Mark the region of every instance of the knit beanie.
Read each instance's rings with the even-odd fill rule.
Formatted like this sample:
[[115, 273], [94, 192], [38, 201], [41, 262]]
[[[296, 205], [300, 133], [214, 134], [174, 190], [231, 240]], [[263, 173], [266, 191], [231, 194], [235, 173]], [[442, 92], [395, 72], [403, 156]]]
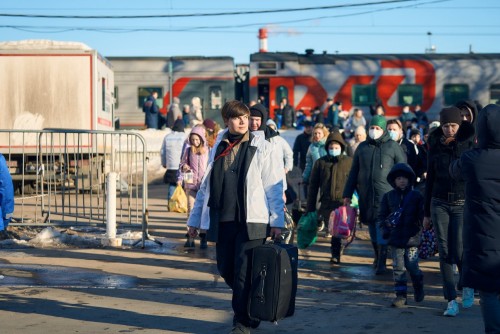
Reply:
[[450, 106], [452, 107], [447, 107], [442, 109], [440, 113], [440, 121], [441, 125], [443, 125], [449, 123], [461, 124], [462, 122], [461, 110], [454, 106]]
[[206, 119], [203, 121], [203, 125], [206, 126], [204, 127], [213, 131], [215, 129], [216, 123], [216, 122], [211, 119]]
[[250, 115], [253, 117], [258, 117], [262, 118], [262, 122], [265, 123], [267, 120], [267, 111], [265, 107], [262, 104], [258, 103], [250, 107]]
[[386, 129], [386, 125], [387, 123], [385, 117], [380, 115], [375, 115], [371, 118], [369, 126], [378, 126], [384, 130]]

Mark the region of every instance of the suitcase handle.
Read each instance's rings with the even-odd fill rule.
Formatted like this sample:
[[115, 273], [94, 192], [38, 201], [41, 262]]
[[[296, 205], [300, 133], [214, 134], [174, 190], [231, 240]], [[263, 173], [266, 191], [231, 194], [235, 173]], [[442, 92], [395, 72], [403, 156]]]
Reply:
[[259, 273], [260, 280], [259, 281], [259, 285], [257, 288], [257, 292], [258, 290], [257, 296], [256, 296], [260, 303], [265, 303], [264, 286], [265, 288], [265, 278], [267, 274], [267, 269], [265, 265], [264, 265]]

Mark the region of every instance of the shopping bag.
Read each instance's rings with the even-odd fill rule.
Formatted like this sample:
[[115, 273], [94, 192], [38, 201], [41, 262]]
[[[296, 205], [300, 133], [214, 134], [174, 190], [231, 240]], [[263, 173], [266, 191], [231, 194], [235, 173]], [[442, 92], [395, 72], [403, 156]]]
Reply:
[[178, 185], [169, 201], [169, 211], [172, 212], [187, 213], [187, 197], [182, 187], [183, 186]]
[[301, 216], [298, 224], [297, 231], [297, 245], [299, 249], [304, 249], [314, 244], [317, 239], [318, 220], [316, 212], [309, 212]]
[[423, 259], [427, 259], [431, 257], [436, 255], [438, 252], [438, 246], [434, 228], [433, 227], [431, 228], [426, 230], [426, 229], [423, 230], [421, 236], [421, 242], [419, 248], [419, 258]]

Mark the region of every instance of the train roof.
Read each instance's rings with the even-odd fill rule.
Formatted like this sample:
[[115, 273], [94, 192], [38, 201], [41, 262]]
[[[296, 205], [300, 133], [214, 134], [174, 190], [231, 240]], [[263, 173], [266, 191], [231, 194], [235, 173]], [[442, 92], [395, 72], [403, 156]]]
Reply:
[[329, 54], [325, 53], [317, 54], [312, 53], [300, 54], [292, 52], [267, 52], [263, 53], [254, 53], [250, 55], [250, 62], [269, 61], [290, 61], [302, 63], [327, 64], [333, 63], [337, 60], [351, 61], [354, 60], [372, 60], [395, 59], [420, 59], [437, 60], [441, 59], [446, 60], [473, 59], [489, 59], [500, 60], [500, 53], [474, 53], [452, 54]]

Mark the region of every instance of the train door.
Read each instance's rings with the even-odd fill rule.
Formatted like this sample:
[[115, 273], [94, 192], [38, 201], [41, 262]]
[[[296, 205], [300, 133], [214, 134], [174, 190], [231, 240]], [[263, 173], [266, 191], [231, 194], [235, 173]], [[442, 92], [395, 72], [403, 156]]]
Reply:
[[289, 104], [293, 106], [294, 104], [294, 90], [295, 84], [293, 78], [286, 78], [283, 77], [279, 78], [271, 78], [269, 81], [269, 87], [268, 85], [270, 99], [269, 97], [270, 105], [268, 109], [270, 113], [270, 117], [274, 118], [274, 114], [280, 107], [280, 103], [282, 98], [286, 98]]
[[258, 93], [258, 102], [262, 104], [268, 109], [269, 109], [269, 97], [270, 99], [269, 92], [269, 79], [265, 78], [261, 79], [258, 79], [257, 91]]

